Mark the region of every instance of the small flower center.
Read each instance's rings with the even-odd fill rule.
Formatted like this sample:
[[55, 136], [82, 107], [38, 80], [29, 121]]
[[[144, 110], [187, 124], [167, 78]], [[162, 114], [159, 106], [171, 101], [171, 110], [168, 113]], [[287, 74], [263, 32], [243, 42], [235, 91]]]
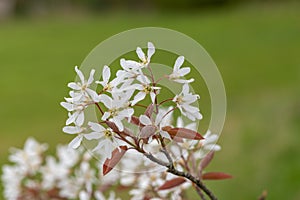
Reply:
[[87, 84], [83, 84], [81, 87], [81, 90], [84, 91], [88, 88], [88, 85]]
[[147, 94], [148, 94], [152, 91], [152, 87], [149, 85], [145, 85], [143, 91], [144, 92]]
[[145, 59], [141, 60], [143, 65], [146, 65], [148, 63], [148, 59], [146, 55]]
[[104, 133], [105, 137], [110, 138], [114, 135], [113, 134], [112, 131], [108, 130], [105, 130]]
[[112, 110], [109, 110], [111, 116], [116, 116], [118, 114], [118, 110], [114, 108], [110, 109]]
[[103, 89], [105, 91], [111, 91], [113, 87], [112, 86], [109, 82]]
[[177, 97], [176, 100], [176, 101], [178, 104], [182, 104], [184, 102], [183, 97], [182, 95], [181, 95]]

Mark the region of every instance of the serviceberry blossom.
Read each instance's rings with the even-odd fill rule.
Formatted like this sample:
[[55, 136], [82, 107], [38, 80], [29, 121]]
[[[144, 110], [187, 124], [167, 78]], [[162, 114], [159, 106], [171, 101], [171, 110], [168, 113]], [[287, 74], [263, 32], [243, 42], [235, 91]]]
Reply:
[[[215, 145], [218, 135], [208, 132], [203, 136], [198, 132], [195, 121], [203, 119], [199, 108], [195, 106], [200, 96], [190, 91], [191, 83], [195, 79], [185, 77], [192, 70], [188, 67], [182, 67], [185, 57], [179, 56], [176, 60], [171, 74], [165, 74], [160, 77], [155, 77], [151, 65], [151, 59], [155, 52], [155, 46], [149, 41], [146, 55], [139, 46], [136, 50], [139, 61], [120, 58], [120, 70], [115, 74], [111, 74], [111, 69], [107, 64], [103, 67], [101, 80], [93, 80], [95, 70], [91, 70], [89, 78], [85, 80], [82, 72], [75, 66], [75, 70], [81, 81], [77, 83], [73, 82], [67, 85], [71, 88], [70, 95], [61, 105], [69, 112], [64, 132], [76, 136], [70, 143], [69, 147], [80, 149], [82, 141], [93, 142], [94, 149], [92, 151], [100, 154], [100, 173], [106, 176], [100, 178], [107, 188], [94, 191], [96, 169], [92, 169], [86, 160], [82, 160], [79, 169], [72, 171], [76, 176], [61, 180], [66, 174], [65, 168], [69, 169], [72, 164], [62, 165], [57, 161], [47, 157], [47, 165], [42, 173], [52, 172], [55, 167], [61, 171], [61, 176], [48, 177], [49, 183], [45, 188], [52, 188], [54, 182], [58, 182], [61, 196], [69, 198], [77, 198], [81, 200], [90, 199], [105, 199], [102, 192], [115, 185], [128, 188], [131, 199], [185, 199], [184, 191], [192, 185], [199, 194], [205, 193], [211, 199], [216, 199], [213, 194], [202, 184], [202, 180], [209, 179], [221, 179], [230, 178], [230, 175], [222, 173], [203, 173], [203, 169], [211, 162], [213, 152], [220, 150], [220, 145]], [[165, 87], [158, 82], [165, 79], [171, 83], [177, 82], [183, 84], [181, 93], [170, 96]], [[86, 121], [85, 116], [89, 106], [95, 106], [98, 116], [94, 121]], [[124, 173], [128, 171], [135, 171], [144, 170], [141, 174], [136, 173], [131, 175]], [[98, 86], [97, 91], [90, 88], [94, 82]], [[184, 124], [188, 120], [193, 121], [193, 123]], [[113, 192], [109, 198], [115, 198]], [[149, 95], [150, 104], [146, 103]], [[179, 112], [183, 116], [178, 116]], [[119, 170], [114, 170], [117, 166]]]
[[86, 132], [87, 129], [84, 127], [76, 126], [76, 125], [74, 126], [66, 126], [63, 128], [63, 132], [67, 133], [68, 134], [76, 134], [77, 136], [69, 143], [69, 147], [75, 149], [79, 147], [84, 137], [86, 137], [86, 134], [83, 133]]
[[184, 56], [179, 56], [176, 60], [173, 68], [173, 72], [168, 76], [170, 80], [172, 80], [179, 83], [190, 83], [194, 81], [194, 79], [192, 78], [188, 80], [181, 78], [183, 77], [189, 73], [190, 73], [190, 68], [188, 67], [180, 68], [184, 62]]
[[123, 131], [124, 130], [124, 126], [123, 125], [122, 120], [126, 118], [130, 118], [133, 114], [135, 109], [128, 107], [128, 97], [126, 97], [126, 93], [122, 93], [125, 94], [120, 96], [113, 95], [113, 98], [110, 97], [104, 94], [101, 94], [99, 98], [100, 98], [100, 102], [102, 102], [108, 110], [105, 112], [104, 113], [101, 119], [104, 120], [108, 120], [114, 123], [118, 127], [119, 131]]
[[196, 95], [189, 92], [189, 86], [188, 84], [184, 84], [182, 90], [180, 94], [175, 96], [173, 99], [173, 100], [177, 105], [183, 115], [187, 117], [194, 122], [197, 118], [198, 120], [202, 119], [202, 116], [199, 111], [199, 108], [189, 105], [191, 104], [198, 100], [200, 98], [199, 95]]
[[112, 93], [114, 92], [119, 84], [122, 83], [123, 79], [122, 81], [123, 76], [119, 76], [111, 81], [109, 81], [111, 76], [111, 72], [109, 67], [105, 65], [102, 72], [102, 76], [103, 80], [101, 81], [96, 81], [96, 83], [102, 85], [103, 87], [103, 91], [106, 91]]
[[136, 95], [131, 103], [133, 106], [137, 103], [142, 100], [149, 94], [151, 99], [152, 103], [155, 103], [155, 99], [157, 94], [161, 88], [151, 85], [151, 81], [144, 75], [139, 75], [137, 78], [137, 80], [141, 83], [139, 84], [135, 84], [134, 87], [139, 91]]
[[139, 47], [137, 47], [136, 52], [138, 56], [142, 63], [141, 62], [141, 67], [148, 67], [149, 63], [150, 65], [151, 58], [155, 52], [155, 46], [152, 44], [154, 43], [148, 42], [148, 46], [147, 55], [145, 55], [145, 54], [141, 48]]
[[114, 135], [116, 135], [115, 134], [111, 128], [105, 128], [99, 124], [91, 122], [89, 122], [89, 126], [90, 126], [93, 132], [90, 133], [85, 136], [88, 140], [97, 139], [99, 139], [100, 140], [98, 144], [94, 149], [93, 151], [102, 150], [102, 148], [104, 148], [104, 152], [102, 152], [103, 156], [106, 158], [111, 158], [112, 154], [112, 150], [117, 147], [118, 147], [118, 143]]
[[78, 83], [72, 82], [70, 82], [67, 86], [75, 91], [76, 91], [75, 96], [72, 98], [75, 100], [79, 99], [80, 100], [84, 99], [86, 102], [86, 99], [91, 99], [95, 102], [99, 101], [98, 100], [98, 96], [97, 93], [93, 90], [89, 88], [91, 84], [92, 84], [94, 80], [94, 75], [95, 71], [93, 68], [91, 71], [88, 80], [86, 80], [83, 74], [78, 68], [76, 65], [75, 70], [76, 72], [79, 77], [81, 82], [76, 82]]
[[[64, 99], [68, 102], [61, 102], [61, 106], [62, 106], [67, 110], [69, 111], [69, 117], [66, 122], [66, 126], [67, 125], [74, 123], [75, 123], [81, 126], [84, 122], [84, 117], [85, 119], [84, 112], [84, 111], [88, 104], [87, 103], [83, 104], [81, 102], [77, 102], [72, 98], [66, 98]], [[70, 92], [70, 96], [74, 96], [74, 92]]]
[[24, 146], [24, 149], [16, 149], [14, 148], [10, 151], [14, 152], [9, 156], [9, 160], [12, 162], [17, 163], [20, 167], [19, 169], [21, 173], [26, 174], [30, 174], [34, 173], [42, 162], [42, 160], [40, 156], [43, 152], [47, 150], [48, 146], [49, 145], [44, 144], [40, 144], [36, 142], [33, 138], [29, 138], [26, 142]]
[[76, 83], [71, 81], [68, 85], [69, 89], [70, 88], [74, 90], [69, 92], [70, 96], [69, 98], [65, 98], [66, 102], [61, 102], [61, 106], [62, 106], [67, 110], [69, 111], [69, 117], [66, 122], [66, 126], [72, 123], [76, 123], [79, 127], [80, 126], [84, 123], [84, 111], [89, 105], [99, 101], [98, 96], [98, 94], [93, 90], [89, 88], [92, 83], [93, 83], [95, 70], [91, 70], [88, 80], [86, 80], [83, 74], [78, 68], [76, 65], [75, 70], [81, 81]]

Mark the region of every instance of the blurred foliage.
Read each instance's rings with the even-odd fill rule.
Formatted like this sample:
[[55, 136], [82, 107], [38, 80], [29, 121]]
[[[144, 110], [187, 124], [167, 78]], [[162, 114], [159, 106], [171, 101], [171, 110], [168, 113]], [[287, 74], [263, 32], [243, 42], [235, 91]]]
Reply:
[[14, 8], [13, 12], [17, 14], [26, 14], [30, 13], [39, 14], [42, 12], [45, 12], [61, 10], [73, 10], [71, 9], [84, 10], [103, 11], [119, 9], [126, 9], [131, 11], [135, 9], [148, 10], [156, 10], [165, 11], [176, 10], [187, 11], [212, 7], [230, 6], [242, 3], [256, 2], [267, 3], [277, 2], [296, 1], [294, 0], [183, 0], [125, 0], [127, 1], [119, 0], [9, 0], [10, 2], [14, 2]]

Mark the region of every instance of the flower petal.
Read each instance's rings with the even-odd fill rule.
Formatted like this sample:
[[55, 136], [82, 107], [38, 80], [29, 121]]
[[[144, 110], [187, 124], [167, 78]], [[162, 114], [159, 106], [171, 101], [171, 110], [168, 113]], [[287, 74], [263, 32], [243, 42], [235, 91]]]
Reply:
[[70, 82], [69, 84], [68, 82], [68, 87], [74, 90], [80, 90], [81, 89], [80, 86], [79, 86], [75, 83], [74, 82]]
[[144, 125], [152, 125], [152, 122], [149, 117], [145, 115], [141, 115], [139, 118], [140, 122]]
[[185, 67], [180, 69], [179, 69], [177, 73], [181, 76], [184, 76], [188, 74], [188, 72], [189, 74], [191, 69], [189, 67]]
[[100, 94], [102, 95], [98, 95], [100, 96], [98, 97], [100, 102], [102, 102], [105, 106], [106, 107], [109, 109], [113, 107], [112, 103], [113, 104], [111, 97], [109, 97], [109, 96], [105, 94]]
[[119, 130], [120, 131], [122, 132], [124, 129], [124, 127], [121, 121], [118, 117], [113, 117], [112, 121], [114, 122]]
[[89, 88], [86, 88], [86, 92], [87, 92], [94, 102], [99, 102], [99, 95], [93, 90]]
[[70, 115], [66, 122], [66, 125], [68, 125], [74, 122], [76, 119], [79, 113], [78, 112], [74, 112], [74, 113]]
[[105, 65], [103, 69], [102, 74], [103, 81], [107, 84], [109, 81], [111, 74], [110, 68], [106, 65]]
[[146, 94], [147, 93], [141, 92], [139, 92], [134, 98], [134, 100], [130, 103], [133, 105], [134, 105], [145, 98]]
[[65, 102], [61, 102], [60, 105], [70, 112], [74, 110], [74, 105], [70, 103]]
[[99, 132], [92, 132], [88, 134], [84, 134], [84, 137], [88, 140], [99, 139], [104, 136], [104, 134]]
[[106, 130], [104, 127], [97, 123], [92, 122], [88, 122], [88, 124], [92, 130], [98, 132], [102, 132]]
[[139, 47], [137, 47], [136, 52], [138, 56], [141, 61], [145, 61], [146, 59], [145, 55], [141, 48]]
[[78, 66], [75, 66], [75, 70], [80, 79], [83, 85], [85, 81], [83, 73], [82, 74], [81, 70], [78, 69]]
[[77, 134], [81, 132], [82, 131], [80, 127], [76, 126], [66, 126], [63, 128], [63, 132], [70, 134]]
[[179, 56], [176, 60], [175, 62], [173, 71], [176, 72], [177, 72], [182, 65], [184, 61], [184, 56]]
[[155, 52], [155, 46], [152, 44], [154, 43], [148, 42], [148, 49], [147, 54], [148, 60], [149, 62], [152, 56]]
[[156, 94], [154, 92], [150, 92], [150, 94], [151, 100], [154, 105], [155, 102]]
[[94, 75], [95, 71], [93, 68], [90, 72], [90, 75], [88, 80], [87, 83], [89, 86], [94, 80]]
[[80, 111], [75, 122], [77, 122], [75, 124], [79, 126], [82, 126], [84, 122], [84, 112]]
[[105, 112], [102, 117], [101, 119], [103, 120], [107, 120], [110, 116], [110, 113], [109, 112]]
[[80, 135], [76, 137], [69, 143], [68, 147], [69, 145], [69, 148], [77, 149], [80, 145], [82, 141], [83, 138], [82, 135]]

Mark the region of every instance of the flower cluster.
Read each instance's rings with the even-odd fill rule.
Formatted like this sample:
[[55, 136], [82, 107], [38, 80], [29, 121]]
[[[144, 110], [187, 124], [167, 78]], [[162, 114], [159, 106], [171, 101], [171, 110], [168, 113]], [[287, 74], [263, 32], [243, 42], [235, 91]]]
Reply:
[[[153, 166], [149, 168], [149, 161], [155, 165], [163, 167], [163, 173], [151, 173], [147, 171], [141, 175], [133, 175], [129, 177], [123, 174], [120, 179], [120, 184], [129, 185], [125, 181], [134, 180], [129, 187], [136, 188], [129, 193], [136, 199], [169, 198], [178, 199], [182, 192], [178, 187], [182, 188], [193, 185], [201, 196], [203, 190], [210, 198], [214, 199], [202, 183], [201, 179], [219, 179], [230, 178], [227, 174], [214, 172], [207, 174], [202, 172], [212, 158], [214, 152], [220, 150], [220, 146], [215, 144], [218, 136], [208, 131], [203, 137], [197, 130], [195, 121], [203, 119], [199, 109], [194, 105], [200, 99], [199, 95], [191, 92], [191, 83], [195, 80], [191, 78], [187, 80], [185, 76], [191, 72], [191, 68], [183, 66], [185, 58], [181, 55], [176, 59], [172, 72], [161, 77], [155, 77], [151, 65], [151, 59], [156, 51], [152, 43], [148, 42], [147, 54], [138, 46], [136, 50], [139, 61], [120, 59], [120, 68], [113, 77], [110, 66], [103, 66], [102, 79], [94, 81], [95, 69], [91, 70], [87, 80], [82, 73], [76, 66], [75, 70], [81, 82], [72, 82], [67, 85], [71, 88], [70, 95], [61, 105], [70, 112], [63, 131], [76, 136], [68, 146], [76, 149], [85, 141], [97, 141], [92, 152], [100, 154], [103, 163], [102, 170], [104, 175], [108, 174], [112, 169], [116, 168], [119, 162], [122, 167], [122, 162], [128, 158], [129, 153], [136, 152], [143, 157], [139, 166], [135, 157], [131, 162], [136, 164], [129, 170], [136, 171], [135, 167], [146, 169], [153, 169]], [[179, 94], [172, 96], [161, 95], [165, 89], [159, 83], [164, 78], [169, 80], [171, 84], [181, 84], [182, 90]], [[95, 106], [98, 111], [98, 119], [94, 121], [85, 120], [85, 112], [89, 106]], [[186, 126], [182, 123], [189, 119], [192, 123]], [[174, 114], [177, 109], [181, 116]], [[174, 187], [177, 192], [170, 193]], [[172, 194], [178, 196], [173, 198]], [[123, 166], [122, 170], [127, 169]]]
[[[156, 112], [151, 111], [148, 115], [139, 115], [140, 125], [145, 127], [142, 132], [151, 130], [155, 131], [155, 135], [164, 138], [171, 139], [169, 133], [162, 130], [162, 126], [170, 126], [171, 124], [162, 123], [165, 116], [161, 115], [160, 106], [158, 106], [158, 96], [161, 89], [158, 85], [159, 79], [156, 80], [152, 73], [150, 65], [151, 58], [155, 52], [155, 46], [149, 41], [148, 46], [147, 56], [139, 46], [136, 51], [140, 61], [127, 60], [123, 58], [119, 61], [122, 69], [117, 71], [116, 77], [112, 78], [110, 67], [104, 66], [102, 73], [102, 80], [94, 81], [94, 77], [95, 69], [91, 70], [90, 74], [87, 80], [79, 69], [75, 66], [75, 70], [80, 79], [80, 83], [72, 82], [67, 85], [73, 90], [70, 93], [70, 97], [64, 99], [67, 101], [60, 104], [69, 111], [69, 117], [66, 122], [66, 126], [62, 130], [69, 134], [76, 134], [76, 137], [71, 141], [69, 145], [74, 148], [78, 148], [84, 139], [89, 140], [98, 140], [99, 144], [94, 150], [100, 152], [105, 152], [104, 157], [111, 158], [112, 149], [123, 143], [115, 132], [124, 132], [124, 123], [131, 121], [135, 113], [135, 107], [144, 105], [137, 105], [147, 97], [151, 100], [152, 106], [155, 106]], [[172, 81], [182, 84], [182, 92], [172, 98], [175, 107], [171, 110], [179, 109], [183, 115], [194, 121], [202, 118], [198, 108], [190, 105], [199, 99], [199, 95], [193, 94], [189, 92], [189, 85], [194, 79], [187, 80], [183, 78], [191, 71], [189, 67], [180, 68], [183, 64], [184, 60], [184, 56], [179, 56], [175, 63], [172, 74], [164, 76]], [[96, 105], [101, 113], [102, 124], [100, 121], [94, 122], [86, 122], [84, 125], [85, 120], [84, 113], [87, 107], [92, 105]], [[91, 89], [92, 83], [100, 85], [100, 93], [95, 90]], [[115, 126], [117, 131], [112, 130], [111, 125]], [[156, 119], [153, 119], [152, 114], [157, 114]]]
[[113, 200], [117, 199], [113, 191], [105, 197], [103, 192], [106, 187], [113, 185], [115, 180], [109, 175], [104, 179], [98, 169], [97, 164], [91, 157], [91, 155], [81, 149], [77, 151], [71, 149], [67, 146], [57, 145], [56, 156], [46, 155], [47, 145], [38, 143], [34, 138], [28, 138], [23, 149], [13, 149], [8, 159], [13, 163], [10, 165], [4, 165], [2, 179], [4, 187], [4, 195], [7, 200], [11, 200], [28, 199], [32, 200], [61, 199], [72, 199], [87, 200], [91, 199], [102, 200], [108, 199]]

